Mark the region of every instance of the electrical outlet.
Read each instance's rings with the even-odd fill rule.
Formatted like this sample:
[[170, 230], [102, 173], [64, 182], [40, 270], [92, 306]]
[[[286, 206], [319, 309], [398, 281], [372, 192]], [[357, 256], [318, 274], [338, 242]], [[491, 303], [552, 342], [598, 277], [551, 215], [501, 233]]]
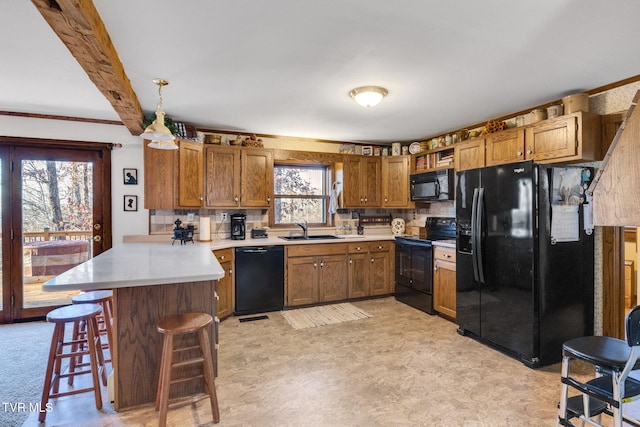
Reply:
[[227, 221], [228, 217], [228, 214], [225, 212], [224, 212], [220, 214], [220, 221]]
[[193, 213], [188, 213], [187, 216], [187, 222], [193, 222], [195, 217], [195, 214]]

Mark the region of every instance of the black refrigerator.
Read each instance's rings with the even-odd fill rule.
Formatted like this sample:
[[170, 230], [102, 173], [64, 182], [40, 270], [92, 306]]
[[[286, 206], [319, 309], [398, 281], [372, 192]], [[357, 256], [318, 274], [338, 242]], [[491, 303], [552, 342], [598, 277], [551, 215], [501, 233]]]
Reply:
[[585, 191], [593, 171], [589, 168], [540, 165], [528, 161], [457, 172], [456, 179], [457, 264], [456, 269], [456, 317], [459, 333], [476, 339], [518, 359], [531, 368], [560, 362], [562, 343], [571, 338], [593, 334], [594, 302], [594, 244], [592, 230], [584, 227]]

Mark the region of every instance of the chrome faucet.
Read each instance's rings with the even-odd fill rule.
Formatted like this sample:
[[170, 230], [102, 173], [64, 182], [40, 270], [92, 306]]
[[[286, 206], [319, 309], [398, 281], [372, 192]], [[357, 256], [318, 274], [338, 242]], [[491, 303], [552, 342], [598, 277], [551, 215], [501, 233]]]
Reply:
[[303, 236], [305, 240], [306, 239], [308, 238], [308, 223], [305, 219], [304, 223], [296, 223], [294, 224], [302, 228], [303, 232]]

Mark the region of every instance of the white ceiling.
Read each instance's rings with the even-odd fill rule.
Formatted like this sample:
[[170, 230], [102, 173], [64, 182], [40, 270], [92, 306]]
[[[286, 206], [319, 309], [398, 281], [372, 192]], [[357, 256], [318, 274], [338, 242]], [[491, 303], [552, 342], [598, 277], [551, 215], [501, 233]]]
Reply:
[[[157, 104], [157, 88], [150, 80], [161, 76], [171, 83], [163, 89], [164, 110], [171, 118], [204, 128], [347, 141], [406, 141], [439, 134], [553, 101], [571, 93], [592, 89], [640, 74], [640, 57], [638, 53], [640, 2], [636, 0], [539, 0], [532, 2], [505, 0], [396, 0], [325, 0], [316, 2], [295, 0], [249, 1], [191, 0], [183, 2], [163, 0], [94, 0], [145, 113], [152, 114]], [[25, 0], [5, 0], [0, 18], [0, 110], [119, 120], [117, 115], [31, 3]], [[390, 93], [376, 108], [361, 108], [347, 95], [351, 89], [364, 85], [382, 85]]]

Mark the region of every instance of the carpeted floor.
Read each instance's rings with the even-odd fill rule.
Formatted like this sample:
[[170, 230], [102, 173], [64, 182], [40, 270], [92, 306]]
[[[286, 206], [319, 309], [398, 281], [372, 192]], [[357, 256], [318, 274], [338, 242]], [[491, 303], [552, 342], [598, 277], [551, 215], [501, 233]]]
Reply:
[[372, 317], [371, 315], [349, 303], [336, 304], [312, 307], [283, 311], [282, 315], [294, 329], [303, 329], [333, 324], [364, 319]]
[[21, 426], [32, 411], [40, 402], [50, 342], [54, 325], [43, 321], [23, 323], [0, 326], [0, 426], [7, 427]]

